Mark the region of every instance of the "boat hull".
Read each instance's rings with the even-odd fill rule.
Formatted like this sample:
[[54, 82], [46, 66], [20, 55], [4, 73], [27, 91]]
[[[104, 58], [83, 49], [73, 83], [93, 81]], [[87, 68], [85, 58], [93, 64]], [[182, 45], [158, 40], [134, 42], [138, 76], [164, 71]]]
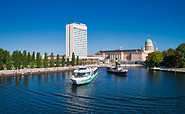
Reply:
[[93, 78], [94, 80], [95, 78], [98, 74], [98, 73], [97, 71], [94, 75], [88, 78], [81, 79], [79, 78], [80, 79], [72, 78], [71, 77], [71, 82], [72, 80], [73, 84], [78, 85], [88, 84], [88, 83], [92, 82]]
[[123, 74], [123, 75], [127, 74], [127, 71], [117, 71], [107, 70], [107, 72], [115, 74]]

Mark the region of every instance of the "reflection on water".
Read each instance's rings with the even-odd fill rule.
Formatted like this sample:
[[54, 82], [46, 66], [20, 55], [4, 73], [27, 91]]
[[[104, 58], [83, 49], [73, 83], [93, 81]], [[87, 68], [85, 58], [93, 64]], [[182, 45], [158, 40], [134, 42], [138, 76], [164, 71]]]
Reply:
[[106, 72], [106, 68], [99, 69], [99, 73], [97, 77], [90, 83], [86, 85], [77, 86], [72, 84], [70, 77], [74, 72], [60, 72], [47, 74], [43, 74], [24, 76], [16, 76], [0, 77], [0, 113], [24, 113], [26, 112], [35, 113], [41, 112], [39, 113], [54, 113], [61, 112], [73, 113], [79, 112], [84, 113], [93, 112], [97, 113], [104, 112], [104, 113], [108, 112], [110, 113], [115, 112], [126, 113], [124, 112], [136, 113], [140, 112], [147, 113], [185, 113], [185, 74], [174, 73], [168, 72], [154, 71], [150, 71], [143, 67], [130, 67], [127, 75], [117, 75]]

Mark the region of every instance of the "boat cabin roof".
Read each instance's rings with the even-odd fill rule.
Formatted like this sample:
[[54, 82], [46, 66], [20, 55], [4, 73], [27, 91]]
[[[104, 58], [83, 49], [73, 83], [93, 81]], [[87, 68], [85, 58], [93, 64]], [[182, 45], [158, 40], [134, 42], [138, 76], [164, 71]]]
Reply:
[[82, 67], [78, 67], [80, 68], [74, 71], [76, 73], [86, 73], [92, 71], [87, 67], [89, 66], [80, 66]]
[[87, 69], [89, 67], [87, 66], [80, 66], [79, 69]]

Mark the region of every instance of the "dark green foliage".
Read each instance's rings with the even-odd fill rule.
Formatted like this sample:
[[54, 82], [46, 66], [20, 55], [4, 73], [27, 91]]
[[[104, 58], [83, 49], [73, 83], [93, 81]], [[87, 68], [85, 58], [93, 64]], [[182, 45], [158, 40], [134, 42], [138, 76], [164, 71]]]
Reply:
[[22, 66], [23, 68], [27, 68], [28, 63], [28, 59], [26, 50], [24, 50], [22, 56]]
[[57, 54], [56, 65], [56, 67], [60, 67], [60, 59], [59, 54]]
[[84, 65], [84, 60], [82, 60], [81, 63], [81, 65]]
[[76, 65], [75, 64], [75, 55], [73, 51], [72, 56], [72, 66]]
[[12, 61], [11, 56], [9, 51], [8, 50], [6, 57], [6, 67], [9, 71], [11, 69], [12, 65]]
[[22, 68], [23, 59], [22, 55], [23, 56], [20, 50], [19, 52], [20, 64], [20, 68]]
[[9, 51], [5, 50], [3, 52], [3, 64], [6, 64], [6, 59], [8, 52]]
[[41, 68], [42, 66], [42, 58], [39, 52], [37, 52], [36, 61], [37, 68]]
[[50, 60], [50, 67], [54, 67], [54, 57], [53, 53], [51, 53]]
[[33, 50], [32, 57], [32, 61], [35, 62], [35, 52]]
[[168, 67], [177, 67], [184, 68], [185, 66], [185, 43], [181, 44], [180, 44], [176, 50], [171, 49], [171, 48], [166, 51], [164, 51], [162, 52], [164, 57], [162, 64], [163, 66]]
[[158, 51], [154, 51], [156, 52], [149, 53], [146, 59], [146, 64], [150, 67], [155, 67], [153, 66], [159, 67], [161, 62], [163, 59], [163, 57], [162, 52]]
[[4, 58], [3, 51], [5, 50], [1, 49], [0, 50], [0, 70], [4, 69], [3, 68], [3, 56]]
[[67, 60], [67, 66], [70, 66], [70, 62], [68, 57]]
[[31, 61], [31, 56], [29, 51], [28, 53], [27, 59], [28, 61], [28, 65], [30, 65]]
[[175, 61], [176, 61], [175, 54], [175, 50], [174, 50], [171, 48], [166, 51], [163, 51], [162, 53], [164, 57], [163, 60], [163, 65], [166, 67], [176, 67], [176, 65], [177, 65]]
[[176, 50], [177, 50], [177, 52], [178, 56], [177, 56], [179, 61], [178, 66], [182, 68], [185, 68], [185, 43], [183, 43], [179, 45]]
[[21, 54], [17, 49], [15, 52], [14, 50], [12, 57], [14, 68], [19, 69], [21, 68], [21, 57], [23, 57], [19, 54]]
[[44, 62], [44, 67], [47, 68], [48, 66], [48, 58], [47, 53], [45, 53]]
[[65, 65], [65, 59], [63, 55], [62, 60], [62, 67], [66, 66]]
[[30, 67], [33, 68], [35, 67], [35, 62], [32, 61], [30, 64]]
[[79, 56], [77, 56], [76, 65], [79, 65]]

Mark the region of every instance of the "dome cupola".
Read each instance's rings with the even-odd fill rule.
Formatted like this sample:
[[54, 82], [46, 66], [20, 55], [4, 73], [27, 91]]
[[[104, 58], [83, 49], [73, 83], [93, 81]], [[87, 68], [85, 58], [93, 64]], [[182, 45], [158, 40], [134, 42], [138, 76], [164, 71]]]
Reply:
[[145, 42], [144, 51], [147, 52], [153, 52], [154, 51], [154, 47], [152, 42], [149, 38], [149, 34], [148, 37], [148, 38]]
[[145, 44], [152, 43], [152, 41], [148, 38], [145, 42]]

